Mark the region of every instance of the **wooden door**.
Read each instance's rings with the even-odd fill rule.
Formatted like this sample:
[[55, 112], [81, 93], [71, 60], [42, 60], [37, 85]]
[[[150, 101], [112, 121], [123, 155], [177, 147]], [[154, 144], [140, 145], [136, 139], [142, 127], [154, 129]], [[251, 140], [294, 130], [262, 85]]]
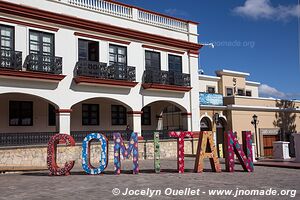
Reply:
[[270, 135], [266, 136], [267, 135], [263, 136], [263, 141], [264, 151], [264, 155], [265, 157], [269, 157], [273, 156], [273, 143], [274, 141], [278, 141], [279, 140], [279, 136], [277, 135]]

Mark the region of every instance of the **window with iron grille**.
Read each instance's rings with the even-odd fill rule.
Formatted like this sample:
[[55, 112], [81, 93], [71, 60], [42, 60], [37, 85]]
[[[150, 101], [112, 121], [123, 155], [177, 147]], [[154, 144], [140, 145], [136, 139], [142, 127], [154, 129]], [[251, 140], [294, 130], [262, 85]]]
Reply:
[[33, 102], [29, 101], [9, 101], [9, 125], [12, 126], [32, 126], [33, 124]]
[[48, 104], [48, 125], [51, 126], [55, 126], [56, 124], [56, 111], [55, 107], [51, 104]]
[[99, 105], [97, 104], [82, 104], [82, 125], [99, 125]]
[[126, 125], [127, 123], [127, 110], [124, 106], [120, 105], [112, 105], [111, 108], [111, 113], [112, 125]]
[[160, 54], [159, 52], [149, 51], [146, 50], [145, 53], [145, 65], [146, 69], [152, 70], [156, 70], [160, 71], [161, 69], [161, 62], [160, 58], [161, 60]]
[[149, 106], [147, 106], [143, 108], [142, 111], [143, 112], [141, 117], [142, 125], [151, 125], [151, 107]]

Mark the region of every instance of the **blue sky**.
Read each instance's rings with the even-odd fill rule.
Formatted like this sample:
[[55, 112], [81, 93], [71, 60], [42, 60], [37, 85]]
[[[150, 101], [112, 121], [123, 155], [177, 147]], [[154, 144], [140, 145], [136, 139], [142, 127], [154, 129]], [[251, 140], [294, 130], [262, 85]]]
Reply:
[[166, 14], [199, 22], [198, 30], [200, 43], [207, 43], [212, 42], [216, 44], [214, 49], [206, 47], [201, 50], [201, 57], [200, 64], [205, 73], [209, 75], [214, 75], [214, 71], [218, 69], [227, 69], [248, 72], [251, 74], [249, 80], [261, 82], [264, 85], [260, 88], [261, 96], [267, 96], [292, 99], [300, 99], [300, 73], [298, 43], [298, 24], [297, 17], [300, 13], [300, 7], [297, 6], [298, 0], [191, 0], [118, 0], [121, 2], [134, 5]]

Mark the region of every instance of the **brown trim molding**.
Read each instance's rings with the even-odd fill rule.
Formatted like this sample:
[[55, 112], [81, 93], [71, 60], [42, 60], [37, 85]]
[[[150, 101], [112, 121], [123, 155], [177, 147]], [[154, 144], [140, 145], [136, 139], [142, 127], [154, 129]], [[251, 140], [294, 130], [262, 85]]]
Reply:
[[199, 50], [189, 50], [189, 54], [199, 55]]
[[165, 90], [181, 92], [188, 92], [193, 88], [191, 87], [179, 86], [171, 85], [167, 85], [151, 83], [143, 83], [142, 86], [145, 90], [150, 89], [161, 90]]
[[59, 75], [44, 73], [40, 72], [22, 71], [9, 70], [1, 69], [0, 72], [0, 76], [4, 76], [18, 78], [35, 79], [58, 82], [64, 79], [65, 77], [65, 75]]
[[38, 20], [49, 23], [80, 29], [100, 33], [122, 37], [142, 41], [180, 48], [188, 50], [199, 50], [203, 45], [186, 41], [148, 33], [121, 27], [111, 25], [107, 24], [79, 18], [63, 14], [57, 13], [52, 12], [31, 7], [12, 3], [4, 1], [0, 1], [0, 12], [12, 15]]
[[141, 115], [144, 113], [141, 111], [128, 111], [127, 114], [132, 115]]
[[95, 39], [100, 40], [108, 41], [122, 44], [129, 45], [131, 42], [121, 40], [109, 38], [98, 36], [87, 34], [78, 32], [74, 32], [75, 37], [76, 36], [79, 36], [84, 37], [91, 38]]
[[157, 50], [169, 52], [179, 54], [183, 54], [186, 52], [180, 51], [178, 51], [170, 49], [158, 47], [147, 45], [142, 45], [143, 48], [147, 48]]
[[182, 116], [192, 116], [192, 113], [187, 113], [189, 112], [185, 113], [181, 113]]
[[47, 26], [35, 24], [21, 21], [17, 20], [11, 19], [0, 17], [0, 21], [10, 23], [26, 26], [36, 28], [43, 29], [56, 32], [60, 29], [59, 28], [55, 28]]
[[56, 113], [70, 113], [74, 110], [70, 109], [58, 109], [57, 108]]
[[139, 83], [137, 82], [124, 81], [118, 80], [100, 79], [88, 77], [78, 76], [79, 77], [75, 77], [74, 80], [76, 84], [95, 84], [104, 85], [117, 86], [133, 88], [134, 87]]

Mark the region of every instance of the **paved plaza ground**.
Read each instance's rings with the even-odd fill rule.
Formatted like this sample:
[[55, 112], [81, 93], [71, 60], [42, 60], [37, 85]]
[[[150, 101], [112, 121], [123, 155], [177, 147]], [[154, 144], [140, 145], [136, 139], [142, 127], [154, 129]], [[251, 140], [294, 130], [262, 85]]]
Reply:
[[[176, 160], [162, 160], [162, 165], [163, 172], [156, 174], [153, 171], [153, 160], [140, 161], [141, 174], [132, 176], [131, 171], [132, 162], [123, 162], [124, 173], [118, 176], [113, 175], [113, 164], [109, 163], [108, 167], [104, 175], [87, 175], [81, 170], [80, 166], [76, 166], [72, 171], [72, 175], [65, 177], [49, 177], [47, 171], [36, 172], [8, 173], [0, 175], [0, 199], [44, 199], [84, 199], [86, 200], [93, 199], [189, 199], [254, 199], [263, 199], [265, 200], [274, 199], [300, 199], [300, 169], [292, 169], [257, 166], [254, 173], [242, 172], [241, 167], [237, 164], [235, 173], [222, 172], [221, 174], [215, 173], [208, 170], [200, 175], [192, 172], [194, 162], [194, 158], [187, 158], [185, 162], [186, 166], [186, 170], [185, 174], [180, 174], [176, 173]], [[291, 190], [297, 190], [297, 195], [293, 198], [289, 195], [285, 196], [278, 195], [272, 196], [239, 196], [235, 198], [231, 195], [225, 196], [224, 195], [218, 196], [209, 195], [209, 189], [219, 190], [222, 189], [233, 190], [234, 194], [237, 188], [240, 190], [270, 190], [270, 188], [279, 192], [284, 189]], [[133, 196], [127, 195], [122, 195], [127, 189], [136, 191], [146, 190], [144, 195]], [[184, 189], [191, 188], [184, 191], [186, 195], [170, 195], [169, 192], [176, 192], [176, 189]], [[155, 192], [151, 198], [150, 195], [148, 188]], [[119, 195], [113, 195], [112, 190], [116, 193], [121, 192]], [[209, 169], [209, 163], [206, 161], [206, 168]], [[198, 193], [192, 194], [191, 189]]]

